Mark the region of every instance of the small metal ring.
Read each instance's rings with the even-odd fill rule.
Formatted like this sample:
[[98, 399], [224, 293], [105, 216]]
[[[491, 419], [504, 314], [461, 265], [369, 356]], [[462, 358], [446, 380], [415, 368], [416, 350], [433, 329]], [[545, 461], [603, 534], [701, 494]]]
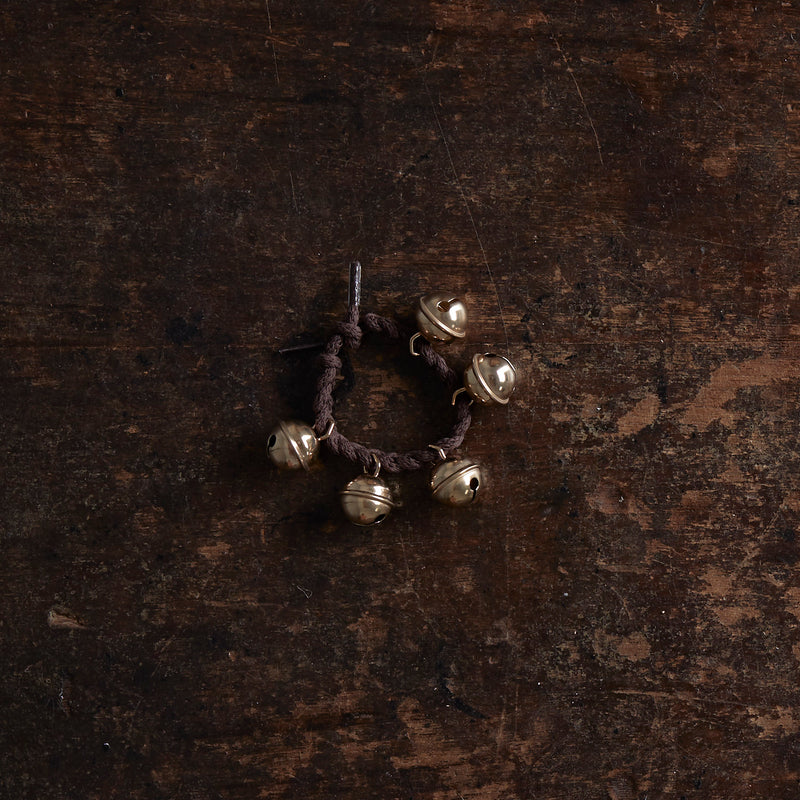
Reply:
[[[467, 391], [466, 387], [462, 386], [453, 393], [451, 401], [451, 406], [455, 406], [457, 399], [458, 395], [463, 392]], [[474, 401], [474, 399], [470, 399], [469, 404], [471, 406]]]
[[325, 431], [322, 435], [318, 437], [318, 441], [324, 441], [328, 439], [334, 431], [336, 424], [335, 420], [332, 417], [329, 421]]
[[442, 460], [447, 460], [447, 455], [444, 450], [444, 449], [439, 446], [434, 444], [431, 444], [427, 446], [435, 451], [436, 451]]
[[414, 345], [416, 340], [422, 336], [421, 332], [417, 332], [412, 335], [409, 341], [409, 348], [411, 355], [417, 357], [421, 357], [421, 353], [416, 351]]
[[372, 453], [373, 460], [375, 465], [372, 473], [372, 477], [377, 478], [379, 475], [381, 467], [381, 462], [376, 453]]

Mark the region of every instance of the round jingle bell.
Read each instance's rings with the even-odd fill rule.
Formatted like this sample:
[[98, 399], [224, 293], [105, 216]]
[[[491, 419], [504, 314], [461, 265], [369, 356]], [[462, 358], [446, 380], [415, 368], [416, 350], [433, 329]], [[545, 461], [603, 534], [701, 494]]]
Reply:
[[421, 336], [432, 343], [443, 343], [464, 338], [466, 332], [467, 312], [465, 303], [459, 298], [449, 293], [437, 292], [422, 297], [419, 301], [419, 305], [416, 315], [416, 320], [419, 331], [413, 335], [410, 341], [410, 349], [413, 355], [418, 355], [414, 349], [414, 342]]
[[452, 507], [460, 507], [469, 505], [475, 502], [484, 484], [484, 480], [480, 465], [469, 458], [446, 458], [444, 452], [439, 448], [433, 448], [438, 450], [443, 459], [432, 471], [429, 485], [434, 498], [439, 502]]
[[297, 469], [301, 468], [308, 470], [319, 449], [319, 439], [312, 428], [304, 423], [292, 420], [288, 421], [280, 421], [270, 434], [267, 443], [267, 452], [272, 462], [280, 469]]
[[340, 493], [341, 504], [346, 517], [351, 523], [361, 526], [368, 526], [378, 524], [383, 521], [395, 505], [389, 488], [383, 480], [377, 477], [377, 469], [375, 475], [362, 475], [350, 481]]
[[475, 355], [470, 365], [464, 372], [464, 386], [455, 392], [453, 396], [453, 403], [460, 392], [467, 391], [473, 399], [484, 405], [499, 404], [503, 405], [507, 404], [514, 390], [516, 378], [516, 370], [509, 360], [502, 356], [488, 353]]

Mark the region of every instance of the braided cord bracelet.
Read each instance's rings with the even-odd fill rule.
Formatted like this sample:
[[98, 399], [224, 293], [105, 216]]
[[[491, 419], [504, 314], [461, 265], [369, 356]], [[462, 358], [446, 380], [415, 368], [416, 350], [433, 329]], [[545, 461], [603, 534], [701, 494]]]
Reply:
[[464, 385], [458, 389], [458, 376], [431, 344], [463, 337], [467, 310], [461, 300], [445, 293], [432, 294], [421, 298], [417, 315], [419, 331], [410, 337], [409, 348], [412, 355], [423, 359], [453, 395], [455, 421], [448, 435], [426, 448], [404, 452], [387, 452], [351, 441], [336, 429], [333, 391], [342, 368], [341, 351], [353, 353], [359, 349], [365, 331], [397, 341], [408, 335], [395, 321], [373, 313], [360, 313], [361, 265], [356, 261], [350, 267], [350, 288], [347, 316], [337, 326], [319, 358], [320, 370], [313, 407], [315, 418], [314, 427], [295, 421], [281, 421], [269, 436], [267, 449], [271, 460], [280, 468], [309, 468], [323, 440], [330, 451], [360, 465], [366, 473], [349, 482], [340, 494], [343, 510], [350, 521], [361, 526], [380, 523], [395, 505], [388, 486], [378, 477], [381, 469], [391, 473], [418, 470], [438, 462], [432, 473], [430, 487], [436, 499], [450, 506], [463, 506], [474, 502], [483, 483], [481, 467], [469, 458], [448, 457], [463, 441], [472, 419], [470, 408], [474, 400], [481, 404], [506, 403], [514, 387], [516, 371], [507, 359], [492, 354], [476, 355], [464, 373]]

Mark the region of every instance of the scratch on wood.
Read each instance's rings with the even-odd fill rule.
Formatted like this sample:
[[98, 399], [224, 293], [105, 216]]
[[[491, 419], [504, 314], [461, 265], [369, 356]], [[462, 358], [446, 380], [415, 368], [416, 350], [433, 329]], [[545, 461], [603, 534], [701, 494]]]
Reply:
[[496, 281], [490, 265], [467, 197], [457, 173], [452, 155], [426, 79], [423, 72], [423, 84], [430, 103], [435, 122], [443, 142], [453, 176], [462, 198], [481, 253], [484, 265], [495, 295], [498, 308], [498, 312], [503, 329], [506, 346], [506, 350], [510, 350], [510, 343], [501, 301]]
[[624, 689], [612, 689], [612, 694], [646, 697], [656, 700], [665, 700], [677, 702], [703, 703], [745, 709], [755, 709], [761, 711], [771, 710], [770, 706], [755, 705], [742, 702], [711, 697], [705, 697], [693, 694], [687, 691], [678, 691], [674, 692], [654, 690]]
[[295, 212], [298, 212], [298, 208], [297, 199], [295, 191], [295, 187], [292, 172], [290, 167], [289, 169], [289, 174], [291, 189], [292, 201]]
[[601, 166], [604, 166], [604, 162], [599, 137], [594, 123], [589, 111], [582, 92], [575, 76], [574, 72], [569, 63], [556, 37], [552, 36], [553, 41], [564, 63], [566, 68], [572, 79], [590, 125], [595, 139]]
[[265, 4], [267, 15], [268, 27], [268, 31], [270, 35], [270, 45], [272, 50], [275, 72], [276, 84], [280, 83], [278, 70], [277, 55], [274, 40], [272, 37], [273, 30], [272, 26], [270, 9], [269, 4], [269, 0], [265, 0]]
[[603, 215], [602, 218], [606, 220], [608, 224], [612, 225], [617, 228], [621, 236], [628, 238], [624, 233], [622, 229], [627, 228], [632, 230], [641, 231], [648, 234], [663, 235], [678, 241], [684, 241], [695, 242], [702, 245], [709, 245], [744, 252], [747, 248], [743, 245], [738, 243], [712, 240], [664, 230], [658, 228], [633, 224], [628, 222], [622, 222], [609, 215]]
[[713, 6], [713, 0], [703, 0], [703, 1], [695, 17], [694, 24], [696, 27], [702, 21], [710, 5]]
[[633, 618], [631, 614], [627, 603], [623, 595], [619, 591], [611, 582], [607, 581], [602, 581], [619, 600], [625, 613], [629, 620], [632, 620]]
[[76, 619], [64, 613], [51, 609], [47, 615], [47, 622], [49, 627], [54, 629], [71, 630], [85, 630], [88, 628]]

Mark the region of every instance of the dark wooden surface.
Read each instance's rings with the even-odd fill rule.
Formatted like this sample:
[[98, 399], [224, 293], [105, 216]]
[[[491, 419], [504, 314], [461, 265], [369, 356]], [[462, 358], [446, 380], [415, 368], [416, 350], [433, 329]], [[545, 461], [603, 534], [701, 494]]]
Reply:
[[[800, 11], [796, 2], [375, 2], [8, 0], [0, 8], [1, 407], [0, 796], [4, 798], [416, 798], [420, 800], [794, 798], [800, 796], [798, 515], [800, 399]], [[474, 513], [454, 513], [429, 502], [421, 473], [399, 479], [404, 506], [376, 530], [344, 524], [335, 493], [356, 471], [331, 457], [307, 476], [275, 474], [265, 462], [264, 437], [278, 417], [309, 418], [314, 354], [278, 358], [276, 348], [326, 336], [345, 310], [348, 261], [364, 263], [364, 307], [406, 319], [420, 293], [442, 288], [464, 293], [472, 313], [469, 340], [446, 351], [456, 365], [480, 348], [508, 353], [520, 369], [520, 389], [507, 409], [479, 409], [463, 450], [488, 465], [493, 491]], [[403, 351], [372, 340], [360, 353], [337, 409], [342, 431], [372, 446], [423, 446], [451, 424], [440, 389]]]

